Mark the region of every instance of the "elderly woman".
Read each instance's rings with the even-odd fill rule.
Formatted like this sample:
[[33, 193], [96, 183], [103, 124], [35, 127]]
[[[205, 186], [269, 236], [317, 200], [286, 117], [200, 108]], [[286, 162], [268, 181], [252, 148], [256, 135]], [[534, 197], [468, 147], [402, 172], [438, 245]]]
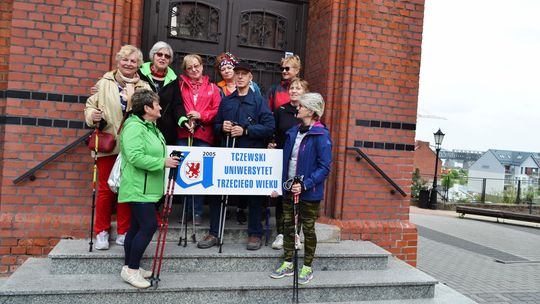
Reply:
[[[301, 226], [305, 235], [304, 254], [304, 264], [300, 271], [298, 278], [298, 284], [307, 284], [313, 277], [312, 262], [314, 258], [317, 241], [315, 230], [315, 222], [318, 216], [318, 208], [323, 195], [324, 183], [330, 171], [332, 145], [328, 129], [319, 121], [324, 112], [324, 101], [321, 95], [317, 93], [306, 93], [300, 97], [297, 116], [302, 122], [287, 131], [283, 152], [283, 182], [292, 186], [288, 189], [284, 189], [284, 197], [283, 214], [285, 226], [284, 241], [284, 261], [270, 276], [275, 279], [293, 275], [294, 268], [292, 263], [295, 244], [295, 235]], [[298, 209], [299, 213], [299, 225], [295, 227], [293, 209], [293, 195], [299, 195]], [[299, 183], [290, 182], [297, 176], [303, 176], [303, 181]], [[273, 191], [272, 196], [276, 197], [277, 193]]]
[[[137, 72], [143, 61], [142, 52], [137, 48], [130, 45], [124, 45], [116, 55], [116, 61], [117, 69], [106, 73], [96, 84], [97, 92], [87, 99], [85, 110], [85, 121], [90, 128], [99, 127], [104, 132], [112, 134], [116, 137], [124, 116], [131, 110], [131, 97], [135, 90], [141, 88], [149, 89], [148, 84], [140, 79]], [[101, 250], [107, 250], [109, 246], [109, 234], [111, 226], [111, 215], [118, 196], [108, 188], [107, 180], [119, 152], [118, 140], [117, 145], [110, 153], [97, 153], [98, 185], [96, 203], [96, 213], [94, 230], [96, 234], [95, 248]], [[123, 245], [126, 231], [129, 229], [130, 211], [127, 205], [117, 205], [117, 237], [116, 244]]]
[[[219, 88], [213, 83], [210, 82], [209, 77], [203, 74], [203, 62], [201, 56], [194, 54], [189, 54], [184, 57], [182, 65], [185, 75], [180, 75], [179, 87], [189, 122], [190, 129], [180, 128], [178, 134], [178, 145], [188, 145], [188, 137], [192, 136], [193, 140], [192, 145], [206, 147], [212, 146], [214, 142], [214, 122], [221, 99]], [[195, 225], [200, 225], [202, 220], [203, 208], [203, 196], [196, 196], [193, 198], [195, 215], [194, 221]]]
[[289, 102], [290, 98], [288, 92], [289, 85], [291, 80], [298, 76], [300, 72], [301, 68], [301, 64], [300, 57], [296, 55], [286, 57], [281, 60], [282, 79], [279, 83], [272, 86], [268, 92], [268, 105], [272, 112], [275, 112], [280, 106]]
[[186, 114], [179, 88], [179, 79], [175, 73], [170, 67], [174, 54], [171, 46], [165, 42], [159, 41], [153, 45], [149, 52], [150, 62], [143, 63], [138, 72], [141, 79], [149, 83], [153, 91], [159, 94], [160, 107], [162, 108], [161, 116], [157, 121], [157, 126], [164, 136], [167, 145], [175, 145], [177, 141], [177, 132], [176, 127], [179, 121], [182, 124], [187, 121]]
[[151, 272], [140, 269], [140, 261], [157, 228], [157, 221], [154, 204], [163, 196], [165, 168], [176, 168], [179, 164], [179, 158], [175, 156], [167, 157], [166, 143], [163, 136], [155, 124], [160, 115], [161, 108], [158, 95], [150, 90], [138, 90], [133, 95], [133, 109], [132, 114], [126, 121], [120, 137], [120, 144], [123, 162], [122, 167], [122, 177], [119, 190], [119, 196], [118, 200], [120, 205], [128, 206], [131, 210], [131, 224], [124, 243], [125, 263], [120, 274], [123, 280], [138, 288], [146, 288], [151, 286], [150, 282], [145, 279], [151, 276]]
[[[281, 106], [275, 111], [274, 116], [276, 124], [275, 141], [273, 141], [268, 144], [268, 148], [273, 149], [283, 149], [286, 137], [286, 132], [292, 127], [299, 124], [301, 121], [297, 116], [297, 111], [300, 101], [300, 97], [304, 94], [309, 92], [308, 82], [299, 78], [295, 78], [290, 83], [288, 92], [290, 97], [290, 102]], [[284, 226], [282, 214], [283, 214], [283, 209], [282, 198], [280, 197], [274, 201], [276, 208], [276, 225], [277, 235], [275, 240], [272, 244], [272, 248], [278, 250], [283, 247], [283, 238]]]
[[[220, 75], [223, 80], [216, 84], [220, 89], [221, 97], [223, 98], [233, 93], [236, 89], [236, 84], [234, 80], [234, 68], [238, 63], [238, 59], [234, 55], [229, 52], [225, 52], [227, 53], [222, 53], [216, 57], [215, 68]], [[254, 81], [250, 81], [250, 89], [254, 91], [257, 94], [262, 95], [259, 87]]]

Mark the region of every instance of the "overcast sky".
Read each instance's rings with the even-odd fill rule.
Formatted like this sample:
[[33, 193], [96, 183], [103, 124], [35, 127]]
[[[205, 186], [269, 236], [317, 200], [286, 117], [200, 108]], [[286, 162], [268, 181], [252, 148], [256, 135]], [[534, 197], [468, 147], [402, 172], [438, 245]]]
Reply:
[[540, 152], [540, 0], [426, 0], [425, 7], [417, 128], [416, 139], [433, 142], [433, 134], [439, 127], [446, 135], [442, 145], [442, 149], [459, 149], [478, 150], [497, 149]]

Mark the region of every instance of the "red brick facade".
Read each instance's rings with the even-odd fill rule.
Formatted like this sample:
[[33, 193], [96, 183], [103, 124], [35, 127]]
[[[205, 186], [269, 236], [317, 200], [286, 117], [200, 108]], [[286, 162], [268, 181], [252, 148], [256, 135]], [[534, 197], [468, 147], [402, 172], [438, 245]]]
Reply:
[[[400, 258], [415, 266], [416, 260], [417, 233], [415, 226], [409, 223], [409, 197], [390, 193], [391, 186], [364, 161], [356, 162], [354, 152], [345, 148], [353, 145], [360, 146], [401, 188], [410, 193], [411, 175], [413, 171], [414, 129], [409, 127], [416, 122], [424, 1], [347, 1], [319, 0], [310, 2], [306, 54], [306, 77], [314, 90], [322, 93], [326, 98], [329, 110], [324, 120], [330, 127], [334, 144], [334, 167], [327, 186], [325, 216], [321, 221], [337, 224], [342, 227], [342, 239], [370, 240], [387, 249]], [[394, 143], [406, 144], [403, 150], [399, 148]]]
[[[62, 237], [86, 237], [90, 221], [91, 191], [91, 160], [87, 149], [81, 144], [36, 173], [36, 181], [24, 181], [14, 186], [13, 180], [87, 132], [82, 127], [82, 115], [85, 99], [80, 97], [88, 95], [89, 89], [104, 72], [110, 70], [114, 55], [122, 44], [129, 43], [140, 44], [141, 19], [141, 1], [115, 1], [116, 5], [108, 1], [69, 1], [65, 0], [47, 1], [13, 0], [0, 4], [1, 21], [0, 26], [0, 78], [0, 102], [2, 119], [0, 141], [2, 146], [0, 224], [0, 274], [12, 273], [28, 256], [47, 254]], [[124, 30], [133, 27], [131, 31]]]
[[[140, 45], [143, 0], [88, 1], [62, 0], [4, 0], [0, 5], [0, 128], [1, 165], [0, 230], [0, 274], [10, 274], [29, 256], [47, 254], [61, 237], [87, 237], [91, 210], [91, 159], [85, 146], [79, 145], [37, 172], [35, 181], [26, 180], [14, 186], [13, 180], [84, 134], [82, 112], [89, 88], [103, 73], [111, 68], [115, 52], [125, 43]], [[328, 102], [324, 121], [329, 125], [334, 143], [334, 167], [328, 183], [322, 222], [334, 223], [342, 227], [342, 238], [372, 240], [413, 265], [416, 261], [416, 228], [408, 222], [409, 198], [390, 194], [391, 186], [363, 161], [356, 162], [354, 153], [345, 147], [358, 145], [402, 188], [409, 194], [413, 164], [414, 128], [416, 115], [424, 0], [396, 1], [371, 0], [366, 1], [310, 0], [309, 11], [305, 74], [313, 89], [322, 93]]]
[[0, 90], [7, 89], [9, 50], [11, 31], [11, 26], [10, 22], [12, 14], [11, 15], [12, 7], [12, 0], [5, 0], [0, 3]]

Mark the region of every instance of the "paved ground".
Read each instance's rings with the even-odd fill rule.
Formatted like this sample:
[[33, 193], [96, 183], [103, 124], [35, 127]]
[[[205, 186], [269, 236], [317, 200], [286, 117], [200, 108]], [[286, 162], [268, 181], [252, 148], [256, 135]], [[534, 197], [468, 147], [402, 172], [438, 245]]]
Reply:
[[540, 303], [540, 225], [507, 220], [506, 223], [496, 223], [494, 219], [478, 216], [467, 216], [463, 219], [458, 218], [454, 211], [448, 211], [428, 210], [411, 207], [410, 220], [417, 225], [419, 234], [418, 268], [479, 303], [502, 304], [521, 304]]

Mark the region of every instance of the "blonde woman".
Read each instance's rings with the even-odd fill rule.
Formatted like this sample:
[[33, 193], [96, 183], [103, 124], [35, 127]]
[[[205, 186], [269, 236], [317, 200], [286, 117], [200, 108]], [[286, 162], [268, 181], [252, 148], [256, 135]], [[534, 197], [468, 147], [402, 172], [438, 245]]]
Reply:
[[[286, 137], [286, 132], [292, 127], [299, 124], [301, 120], [297, 118], [298, 108], [301, 96], [309, 92], [308, 82], [299, 78], [296, 78], [291, 81], [288, 92], [290, 97], [290, 102], [282, 105], [275, 111], [274, 116], [276, 124], [276, 130], [274, 136], [274, 140], [268, 144], [268, 148], [273, 149], [283, 149]], [[279, 197], [274, 200], [274, 204], [276, 208], [275, 217], [276, 215], [276, 226], [277, 234], [276, 238], [272, 244], [272, 248], [278, 250], [283, 248], [283, 235], [284, 231], [283, 214], [283, 206], [282, 197]]]
[[[87, 125], [92, 128], [99, 127], [103, 131], [117, 136], [118, 130], [125, 114], [131, 110], [131, 98], [135, 90], [141, 88], [150, 89], [149, 85], [140, 79], [137, 72], [143, 61], [142, 51], [131, 45], [124, 45], [116, 55], [116, 70], [105, 73], [95, 86], [97, 92], [88, 98], [84, 112]], [[110, 153], [98, 153], [97, 159], [98, 181], [98, 186], [96, 200], [96, 213], [94, 231], [96, 235], [95, 248], [99, 250], [109, 250], [109, 236], [111, 225], [111, 218], [113, 209], [117, 201], [117, 195], [108, 188], [107, 180], [119, 152], [118, 139], [116, 147]], [[130, 218], [130, 211], [128, 205], [117, 205], [117, 237], [116, 244], [123, 245], [126, 233], [129, 228]]]
[[[210, 82], [209, 77], [203, 74], [203, 60], [198, 54], [189, 54], [184, 57], [182, 65], [184, 72], [180, 77], [179, 86], [186, 113], [189, 120], [188, 128], [181, 128], [178, 132], [178, 138], [177, 145], [188, 146], [188, 137], [193, 136], [193, 141], [191, 144], [194, 146], [208, 147], [214, 145], [214, 122], [221, 100], [220, 90], [214, 83]], [[202, 222], [204, 196], [194, 196], [194, 202], [195, 216], [194, 221], [195, 225], [200, 225]]]
[[299, 75], [301, 68], [301, 61], [299, 55], [295, 55], [286, 57], [281, 60], [282, 79], [279, 84], [274, 84], [270, 89], [267, 97], [268, 101], [268, 105], [272, 112], [275, 112], [280, 106], [289, 102], [290, 98], [288, 91], [291, 80], [295, 78]]

